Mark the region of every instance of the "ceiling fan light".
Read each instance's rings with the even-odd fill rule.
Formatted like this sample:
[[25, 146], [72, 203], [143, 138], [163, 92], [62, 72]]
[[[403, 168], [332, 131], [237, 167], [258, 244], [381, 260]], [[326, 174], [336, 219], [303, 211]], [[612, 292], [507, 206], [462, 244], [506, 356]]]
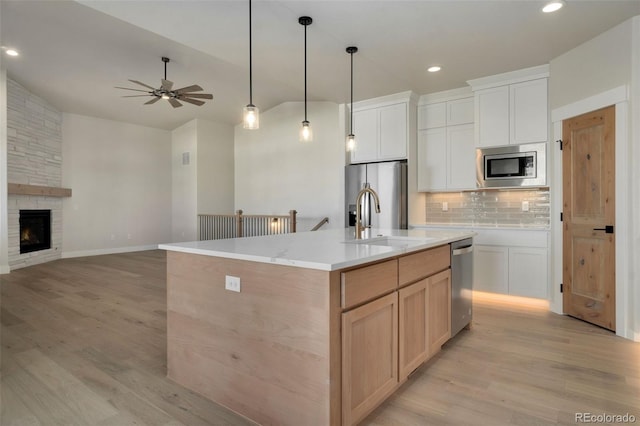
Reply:
[[19, 52], [17, 50], [10, 48], [8, 48], [5, 52], [8, 56], [12, 56], [14, 57], [19, 56]]
[[541, 10], [545, 13], [551, 13], [556, 11], [562, 8], [565, 4], [566, 3], [562, 0], [553, 0], [546, 4]]
[[311, 142], [313, 139], [313, 132], [310, 125], [309, 121], [304, 121], [302, 122], [302, 126], [300, 130], [299, 139], [300, 142]]
[[162, 99], [168, 100], [169, 98], [170, 100], [170, 96], [167, 94], [165, 93], [161, 95]]
[[437, 65], [435, 65], [428, 68], [427, 71], [432, 73], [437, 72], [441, 70], [441, 67]]
[[259, 108], [251, 104], [250, 104], [243, 108], [243, 128], [246, 129], [251, 129], [251, 130], [259, 128]]

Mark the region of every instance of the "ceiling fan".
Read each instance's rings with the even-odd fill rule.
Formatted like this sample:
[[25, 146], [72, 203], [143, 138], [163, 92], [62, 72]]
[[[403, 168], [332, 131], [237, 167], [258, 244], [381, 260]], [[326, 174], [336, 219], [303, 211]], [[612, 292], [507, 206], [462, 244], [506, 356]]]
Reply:
[[167, 64], [171, 60], [167, 57], [161, 57], [164, 64], [164, 79], [161, 79], [161, 84], [160, 88], [156, 88], [136, 80], [128, 80], [131, 82], [150, 89], [151, 90], [145, 90], [122, 87], [115, 87], [121, 89], [147, 93], [143, 95], [131, 95], [122, 97], [134, 97], [153, 96], [154, 98], [145, 103], [145, 105], [154, 103], [161, 99], [166, 99], [175, 108], [183, 106], [179, 101], [187, 102], [199, 106], [203, 105], [205, 102], [198, 99], [213, 99], [213, 94], [206, 94], [192, 93], [204, 90], [198, 85], [192, 85], [178, 89], [172, 90], [173, 82], [167, 80]]

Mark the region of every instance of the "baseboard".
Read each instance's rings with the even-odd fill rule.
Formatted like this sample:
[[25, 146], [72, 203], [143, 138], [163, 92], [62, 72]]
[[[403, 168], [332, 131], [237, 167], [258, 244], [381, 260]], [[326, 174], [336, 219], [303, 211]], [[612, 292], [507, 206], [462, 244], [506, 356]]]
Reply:
[[112, 248], [100, 249], [77, 251], [66, 252], [62, 252], [62, 258], [70, 258], [83, 257], [103, 255], [124, 253], [141, 251], [154, 250], [158, 249], [158, 244], [153, 245], [133, 246]]
[[0, 275], [3, 274], [8, 274], [10, 273], [10, 269], [9, 265], [0, 265]]

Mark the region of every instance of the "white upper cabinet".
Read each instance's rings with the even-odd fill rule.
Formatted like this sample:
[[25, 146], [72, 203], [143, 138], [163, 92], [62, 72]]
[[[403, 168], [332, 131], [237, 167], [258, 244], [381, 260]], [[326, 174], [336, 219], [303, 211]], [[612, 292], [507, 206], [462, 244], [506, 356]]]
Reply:
[[447, 112], [447, 107], [446, 102], [441, 102], [427, 105], [422, 105], [418, 107], [418, 130], [428, 129], [446, 126]]
[[516, 144], [536, 142], [545, 142], [548, 138], [548, 109], [547, 86], [547, 78], [510, 85], [509, 89], [510, 101], [510, 115], [511, 119], [510, 136], [511, 143]]
[[353, 121], [353, 132], [356, 138], [357, 145], [355, 150], [351, 152], [350, 163], [357, 163], [392, 160], [407, 159], [410, 121], [413, 123], [415, 133], [415, 118], [411, 121], [409, 116], [411, 97], [410, 92], [364, 101], [354, 104]]
[[468, 88], [423, 96], [422, 100], [428, 103], [418, 106], [418, 159], [417, 163], [418, 191], [434, 191], [476, 189], [475, 165], [474, 120], [474, 98]]
[[408, 104], [402, 103], [379, 108], [379, 159], [383, 160], [392, 159], [402, 159], [407, 157], [407, 128]]
[[473, 124], [463, 124], [465, 125], [447, 126], [447, 190], [455, 189], [459, 190], [468, 189], [475, 189], [476, 185], [476, 169], [475, 165], [476, 155], [474, 143], [474, 128]]
[[477, 147], [486, 147], [539, 142], [547, 142], [549, 133], [548, 108], [548, 66], [544, 65], [494, 76], [486, 77], [467, 82], [473, 87], [475, 99], [475, 138]]
[[428, 129], [447, 126], [474, 123], [474, 97], [470, 97], [443, 102], [439, 102], [430, 104], [422, 105], [418, 107], [418, 129]]
[[362, 162], [371, 161], [377, 158], [378, 141], [378, 112], [375, 108], [361, 111], [354, 111], [353, 116], [353, 132], [356, 137], [357, 145], [357, 149], [352, 152], [351, 162]]
[[439, 127], [434, 129], [419, 130], [418, 137], [418, 191], [443, 191], [447, 189], [447, 127]]
[[475, 97], [476, 109], [476, 119], [475, 123], [477, 139], [476, 144], [479, 147], [497, 146], [509, 144], [509, 86], [503, 86], [495, 88], [481, 90], [476, 93]]
[[467, 98], [459, 99], [446, 102], [447, 106], [447, 113], [446, 126], [474, 123], [474, 99], [472, 96]]

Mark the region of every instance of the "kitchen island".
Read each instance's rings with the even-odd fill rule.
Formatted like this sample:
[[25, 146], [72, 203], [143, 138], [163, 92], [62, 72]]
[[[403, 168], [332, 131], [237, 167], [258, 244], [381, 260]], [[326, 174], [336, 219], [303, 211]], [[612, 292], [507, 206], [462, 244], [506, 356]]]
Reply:
[[368, 230], [366, 239], [354, 241], [352, 229], [320, 231], [236, 239], [165, 244], [158, 247], [167, 251], [168, 376], [174, 381], [261, 424], [298, 425], [351, 425], [361, 420], [401, 385], [412, 371], [433, 355], [450, 336], [450, 243], [472, 236], [473, 232], [446, 232], [415, 230]]

